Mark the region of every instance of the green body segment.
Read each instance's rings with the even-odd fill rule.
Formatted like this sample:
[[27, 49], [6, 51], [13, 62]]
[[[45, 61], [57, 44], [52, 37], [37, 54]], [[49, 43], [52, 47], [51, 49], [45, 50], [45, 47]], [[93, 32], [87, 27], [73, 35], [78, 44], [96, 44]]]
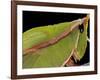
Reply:
[[87, 35], [88, 22], [87, 23], [87, 24], [84, 25], [84, 32], [79, 34], [81, 35], [79, 37], [77, 49], [79, 58], [80, 58], [81, 60], [84, 55], [86, 50], [87, 44]]
[[[79, 41], [77, 51], [78, 49], [78, 54], [81, 59], [83, 55], [84, 55], [87, 43], [86, 40], [87, 35], [87, 31], [86, 30], [88, 29], [85, 29], [84, 33], [80, 33], [78, 29], [77, 29], [73, 31], [69, 34], [69, 35], [62, 39], [58, 42], [57, 43], [47, 47], [40, 49], [37, 51], [30, 54], [30, 53], [24, 56], [23, 57], [23, 68], [32, 68], [49, 67], [57, 67], [61, 66], [66, 59], [68, 59], [71, 53], [71, 52], [75, 47], [76, 40], [79, 32], [80, 34]], [[60, 34], [66, 30], [70, 30], [71, 26], [74, 23], [68, 22], [63, 22], [65, 23], [61, 23], [53, 25], [43, 26], [35, 28], [33, 28], [23, 33], [23, 50], [33, 47], [33, 46], [38, 44], [49, 40], [60, 35]]]

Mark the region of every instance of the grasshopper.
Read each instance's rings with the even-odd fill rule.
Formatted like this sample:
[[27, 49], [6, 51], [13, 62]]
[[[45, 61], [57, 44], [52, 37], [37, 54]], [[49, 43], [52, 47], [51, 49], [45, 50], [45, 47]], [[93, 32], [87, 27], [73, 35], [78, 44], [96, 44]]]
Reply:
[[50, 67], [62, 67], [67, 65], [68, 66], [72, 66], [74, 63], [72, 58], [74, 58], [75, 62], [80, 61], [80, 59], [84, 56], [87, 45], [87, 29], [88, 25], [89, 15], [87, 15], [87, 16], [81, 19], [79, 19], [69, 22], [65, 22], [52, 25], [44, 26], [42, 26], [30, 29], [23, 33], [23, 68], [33, 68]]

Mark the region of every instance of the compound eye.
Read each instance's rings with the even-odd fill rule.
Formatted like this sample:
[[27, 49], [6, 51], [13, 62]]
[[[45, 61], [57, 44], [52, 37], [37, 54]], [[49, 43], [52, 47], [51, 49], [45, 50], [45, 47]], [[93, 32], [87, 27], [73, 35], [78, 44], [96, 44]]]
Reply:
[[84, 31], [84, 27], [82, 23], [81, 25], [79, 25], [80, 34], [81, 33], [85, 32]]

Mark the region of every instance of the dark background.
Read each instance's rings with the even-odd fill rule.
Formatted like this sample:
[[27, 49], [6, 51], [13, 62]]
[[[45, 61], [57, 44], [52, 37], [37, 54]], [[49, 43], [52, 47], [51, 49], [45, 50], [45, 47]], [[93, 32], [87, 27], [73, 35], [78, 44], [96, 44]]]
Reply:
[[[56, 12], [58, 13], [54, 12], [43, 12], [29, 11], [23, 11], [23, 32], [25, 32], [25, 31], [30, 29], [34, 27], [36, 27], [48, 25], [55, 24], [68, 21], [72, 21], [77, 19], [85, 17], [87, 14], [81, 14], [77, 13], [79, 14], [75, 13], [60, 13]], [[88, 45], [86, 51], [86, 53], [82, 59], [78, 64], [82, 64], [81, 65], [89, 62], [89, 44], [87, 41]], [[89, 35], [89, 27], [88, 29], [88, 37]]]

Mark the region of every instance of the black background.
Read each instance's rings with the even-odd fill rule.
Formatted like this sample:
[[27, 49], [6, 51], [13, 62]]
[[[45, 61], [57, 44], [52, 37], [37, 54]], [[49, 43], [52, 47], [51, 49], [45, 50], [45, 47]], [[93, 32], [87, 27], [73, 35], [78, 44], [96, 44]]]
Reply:
[[[23, 32], [25, 32], [27, 30], [32, 29], [30, 28], [36, 27], [48, 25], [55, 24], [68, 21], [72, 21], [77, 19], [85, 17], [87, 14], [81, 14], [77, 13], [79, 14], [75, 13], [60, 13], [56, 12], [58, 13], [54, 12], [43, 12], [29, 11], [23, 11]], [[89, 44], [87, 41], [88, 45], [86, 51], [86, 53], [82, 59], [78, 64], [82, 64], [81, 65], [85, 63], [88, 63], [89, 61]], [[88, 37], [89, 35], [89, 27], [88, 29]]]
[[85, 14], [68, 13], [63, 13], [49, 12], [42, 12], [28, 11], [23, 11], [23, 32], [29, 29], [34, 27], [47, 25], [52, 24], [54, 24], [62, 22], [70, 21], [85, 17], [87, 15]]

